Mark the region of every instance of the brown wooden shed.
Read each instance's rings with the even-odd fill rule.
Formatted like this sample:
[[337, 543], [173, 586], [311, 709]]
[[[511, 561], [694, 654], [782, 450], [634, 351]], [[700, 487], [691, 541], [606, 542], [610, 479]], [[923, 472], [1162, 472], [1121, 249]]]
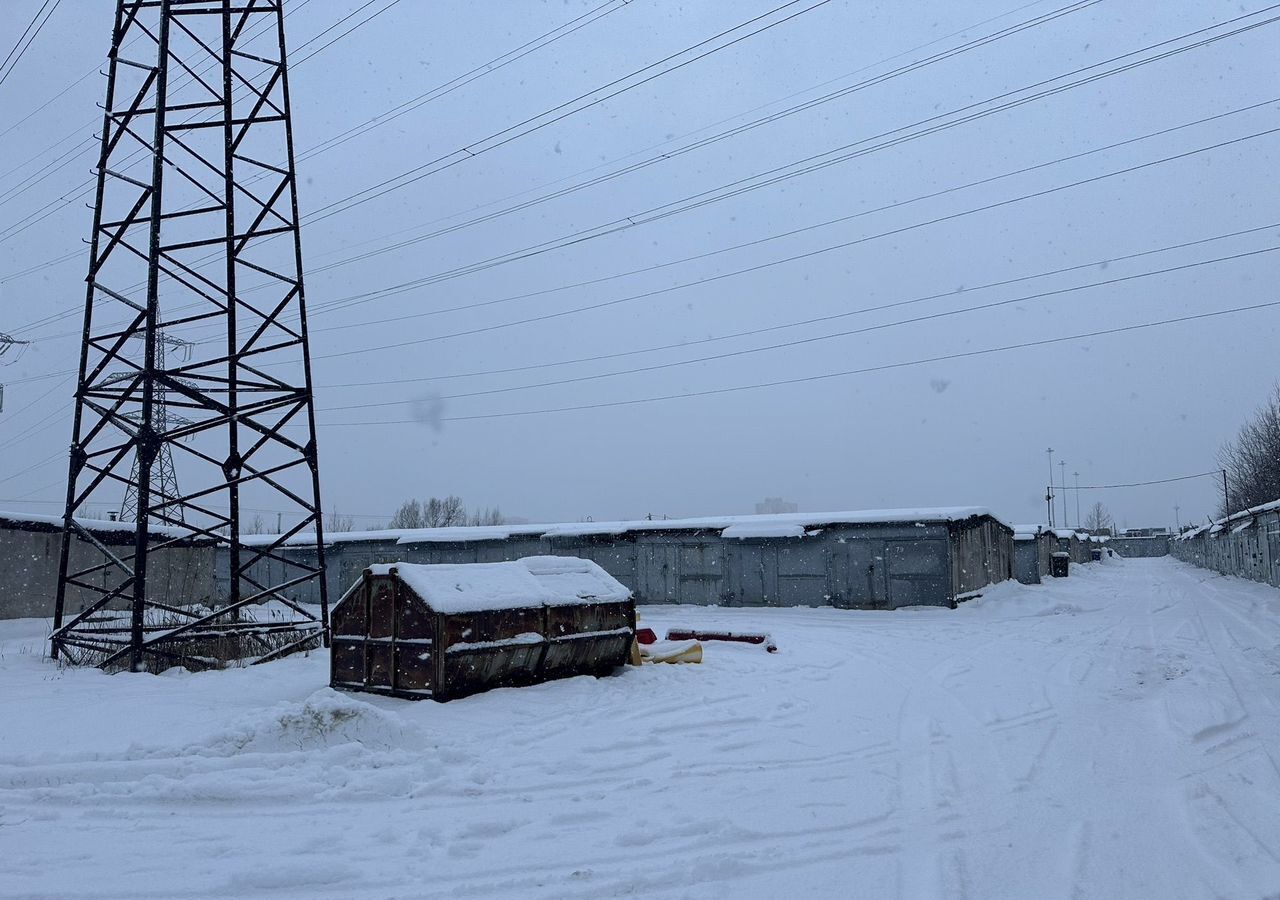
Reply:
[[627, 662], [635, 629], [635, 606], [629, 590], [592, 561], [572, 557], [538, 556], [510, 562], [424, 565], [397, 563], [371, 566], [337, 603], [332, 612], [331, 686], [337, 689], [367, 691], [414, 699], [449, 700], [497, 687], [525, 685], [565, 676], [606, 673]]

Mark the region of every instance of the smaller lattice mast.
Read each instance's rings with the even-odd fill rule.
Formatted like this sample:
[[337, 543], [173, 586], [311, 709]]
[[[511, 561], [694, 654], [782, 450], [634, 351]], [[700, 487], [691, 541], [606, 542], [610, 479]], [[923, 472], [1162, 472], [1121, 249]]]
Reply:
[[[171, 446], [167, 443], [161, 443], [151, 473], [151, 490], [161, 514], [168, 521], [175, 524], [186, 524], [184, 506], [176, 500], [180, 495]], [[153, 413], [156, 431], [166, 435], [174, 427], [184, 428], [192, 425], [191, 420], [171, 413], [168, 408], [166, 390], [158, 388], [155, 393]], [[120, 521], [137, 522], [141, 456], [135, 456], [129, 484], [125, 487], [125, 495], [120, 510]], [[157, 336], [156, 349], [156, 362], [158, 371], [167, 371], [167, 359], [170, 350], [176, 350], [186, 359], [190, 359], [192, 344], [162, 333]]]

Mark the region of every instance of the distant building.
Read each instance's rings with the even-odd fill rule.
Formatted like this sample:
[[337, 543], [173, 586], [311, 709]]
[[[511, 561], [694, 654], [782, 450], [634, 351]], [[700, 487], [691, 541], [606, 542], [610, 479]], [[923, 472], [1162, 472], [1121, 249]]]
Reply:
[[755, 514], [762, 515], [790, 514], [798, 512], [798, 504], [786, 501], [779, 497], [768, 497], [764, 501], [755, 504]]

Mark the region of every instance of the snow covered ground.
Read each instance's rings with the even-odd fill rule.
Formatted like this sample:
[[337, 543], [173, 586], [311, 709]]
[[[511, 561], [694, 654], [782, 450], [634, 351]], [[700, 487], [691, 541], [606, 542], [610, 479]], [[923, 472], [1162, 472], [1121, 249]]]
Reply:
[[645, 609], [644, 624], [769, 630], [781, 649], [711, 644], [702, 666], [663, 666], [491, 693], [444, 705], [330, 693], [323, 654], [229, 672], [152, 676], [59, 670], [43, 658], [44, 621], [0, 622], [0, 897], [18, 897], [668, 897], [1254, 898], [1280, 894], [1280, 591], [1207, 573], [1165, 558], [1080, 567], [1069, 580], [1036, 587], [1005, 584], [960, 609], [863, 613], [829, 610]]

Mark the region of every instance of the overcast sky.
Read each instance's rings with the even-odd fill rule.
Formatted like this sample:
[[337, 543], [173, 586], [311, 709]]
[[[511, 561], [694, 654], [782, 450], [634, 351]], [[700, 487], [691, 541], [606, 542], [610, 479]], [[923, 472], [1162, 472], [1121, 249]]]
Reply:
[[[1280, 246], [1279, 142], [1280, 110], [1279, 22], [974, 121], [645, 224], [641, 213], [1260, 9], [1265, 3], [1111, 0], [558, 199], [323, 272], [319, 268], [649, 158], [1058, 8], [1066, 2], [832, 2], [409, 186], [304, 227], [325, 504], [374, 525], [407, 497], [458, 493], [469, 503], [540, 521], [742, 513], [766, 496], [782, 496], [806, 511], [950, 505], [987, 505], [1007, 520], [1042, 521], [1048, 446], [1084, 484], [1148, 481], [1215, 469], [1215, 453], [1273, 385], [1280, 307], [920, 365], [903, 363], [1276, 301], [1280, 253], [1265, 253], [918, 322], [900, 321]], [[0, 138], [0, 327], [34, 343], [0, 372], [0, 508], [56, 514], [64, 487], [73, 377], [79, 346], [75, 316], [27, 330], [24, 325], [82, 305], [90, 213], [77, 193], [97, 152], [91, 140], [106, 80], [93, 72], [107, 52], [114, 2], [65, 0], [0, 90], [0, 131], [31, 114]], [[561, 40], [299, 164], [303, 215], [550, 109], [772, 9], [784, 0], [689, 3], [630, 0]], [[485, 3], [403, 0], [292, 72], [296, 144], [305, 151], [599, 6], [604, 0]], [[1216, 503], [1217, 481], [1206, 479], [1091, 495], [1131, 526], [1203, 519]], [[554, 251], [354, 305], [326, 309], [333, 301], [490, 259], [631, 216], [642, 224]], [[291, 0], [290, 44], [300, 46], [364, 0]], [[521, 321], [706, 279], [863, 238], [852, 246], [600, 308], [517, 325]], [[1241, 142], [929, 225], [921, 223], [1248, 136]], [[7, 52], [41, 0], [6, 0], [0, 52]], [[936, 295], [925, 302], [723, 340], [709, 339]], [[625, 273], [843, 218], [847, 221], [638, 274]], [[1251, 106], [1249, 110], [1059, 163], [1053, 161]], [[792, 346], [611, 377], [607, 374], [783, 344]], [[730, 392], [721, 390], [880, 367], [878, 371]], [[1108, 263], [1117, 258], [1248, 230], [1253, 233]], [[551, 367], [543, 365], [691, 342], [698, 344]], [[10, 227], [57, 200], [56, 212], [19, 231]], [[892, 327], [794, 345], [795, 341], [881, 324]], [[979, 286], [1080, 266], [1073, 271], [988, 289]], [[600, 409], [600, 403], [722, 392]], [[903, 201], [988, 179], [986, 183], [907, 204]], [[67, 261], [14, 275], [80, 249]]]

